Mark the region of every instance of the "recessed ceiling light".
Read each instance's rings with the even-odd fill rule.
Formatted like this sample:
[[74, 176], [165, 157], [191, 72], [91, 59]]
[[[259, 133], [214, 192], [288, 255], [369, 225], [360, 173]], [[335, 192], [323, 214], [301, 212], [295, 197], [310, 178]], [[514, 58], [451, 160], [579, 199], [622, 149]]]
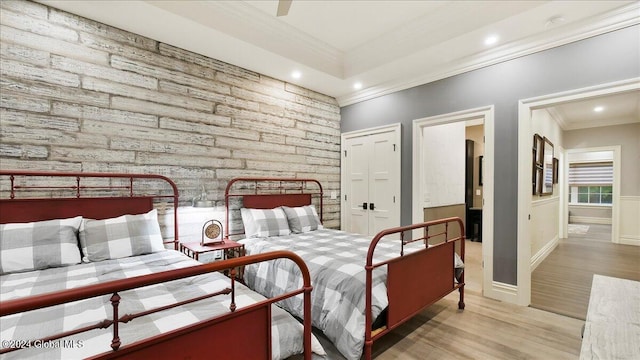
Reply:
[[497, 43], [498, 39], [499, 39], [497, 35], [491, 35], [486, 38], [485, 39], [484, 43], [486, 44], [484, 45], [492, 45], [496, 43]]
[[300, 71], [293, 71], [291, 74], [292, 78], [297, 79], [301, 78], [301, 74], [302, 75]]
[[601, 112], [605, 109], [604, 108], [603, 106], [598, 106], [594, 107], [593, 111], [596, 112]]
[[354, 82], [353, 88], [357, 90], [361, 89], [363, 85], [361, 84], [363, 83], [357, 82], [355, 84]]

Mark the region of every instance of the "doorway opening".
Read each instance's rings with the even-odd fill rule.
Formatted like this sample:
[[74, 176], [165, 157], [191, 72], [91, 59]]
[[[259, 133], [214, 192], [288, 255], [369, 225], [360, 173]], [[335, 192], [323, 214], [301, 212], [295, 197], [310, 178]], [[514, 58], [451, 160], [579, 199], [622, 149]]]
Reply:
[[[532, 235], [533, 227], [531, 222], [532, 210], [531, 179], [531, 151], [533, 144], [532, 115], [535, 110], [580, 102], [618, 94], [637, 93], [640, 89], [640, 79], [636, 78], [618, 82], [606, 84], [523, 100], [519, 101], [518, 138], [518, 226], [517, 236], [518, 247], [517, 304], [528, 306], [531, 302], [531, 273], [535, 267], [532, 249]], [[562, 237], [566, 238], [569, 219], [567, 203], [569, 198], [569, 191], [567, 179], [568, 173], [567, 159], [560, 166], [560, 178], [559, 185], [562, 190], [558, 210], [560, 219], [556, 233]], [[612, 188], [611, 232], [614, 243], [619, 241], [621, 220], [620, 201], [620, 166], [615, 166], [616, 161], [614, 158], [614, 182]], [[617, 163], [621, 164], [618, 157]]]
[[[482, 233], [478, 236], [483, 242], [472, 243], [482, 251], [477, 260], [483, 269], [477, 285], [479, 291], [485, 296], [501, 300], [500, 291], [496, 290], [493, 281], [493, 207], [494, 189], [493, 185], [494, 143], [494, 107], [494, 105], [414, 120], [412, 132], [413, 136], [412, 191], [412, 223], [425, 221], [425, 208], [437, 203], [438, 199], [435, 196], [435, 191], [424, 190], [430, 185], [438, 184], [437, 171], [433, 171], [437, 176], [429, 179], [426, 175], [425, 164], [428, 155], [425, 134], [429, 134], [430, 130], [436, 131], [437, 126], [457, 123], [471, 126], [481, 126], [482, 135], [477, 140], [485, 142], [481, 162], [478, 162], [478, 156], [474, 156], [474, 163], [477, 170], [481, 168], [482, 180], [480, 185], [477, 180], [473, 188], [481, 189], [478, 201], [478, 207], [482, 209], [481, 225], [475, 228]], [[465, 279], [468, 285], [474, 279]], [[462, 141], [463, 151], [465, 144], [465, 137]], [[440, 147], [447, 147], [446, 141]], [[474, 196], [478, 192], [472, 191]], [[464, 185], [461, 191], [465, 192]], [[466, 135], [463, 128], [463, 135]]]

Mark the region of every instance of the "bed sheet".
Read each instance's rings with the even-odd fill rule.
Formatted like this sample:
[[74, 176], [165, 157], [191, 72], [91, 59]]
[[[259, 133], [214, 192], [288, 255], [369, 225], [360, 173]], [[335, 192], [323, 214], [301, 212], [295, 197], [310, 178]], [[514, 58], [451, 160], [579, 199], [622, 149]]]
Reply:
[[[197, 265], [196, 261], [173, 249], [146, 255], [29, 272], [4, 275], [0, 277], [0, 300], [4, 301], [59, 290]], [[0, 337], [3, 341], [32, 339], [93, 324], [111, 316], [110, 294], [108, 295], [4, 317], [0, 323]], [[229, 287], [230, 280], [219, 272], [215, 272], [122, 292], [119, 314], [138, 312], [220, 290]], [[230, 295], [222, 295], [139, 318], [119, 326], [120, 335], [123, 346], [138, 340], [194, 323], [212, 316], [229, 312]], [[48, 348], [33, 348], [16, 351], [3, 355], [3, 359], [71, 359], [82, 358], [110, 350], [112, 331], [108, 330], [95, 330], [50, 343]], [[292, 316], [276, 306], [272, 306], [272, 354], [274, 359], [283, 359], [303, 351], [302, 325]], [[236, 303], [238, 308], [264, 299], [264, 297], [236, 282]], [[313, 349], [316, 354], [325, 355], [319, 341], [313, 338]]]
[[[241, 240], [248, 255], [278, 250], [289, 250], [302, 257], [309, 268], [313, 287], [312, 296], [312, 324], [323, 332], [327, 337], [347, 359], [359, 359], [363, 351], [365, 332], [365, 272], [364, 267], [371, 238], [338, 230], [320, 229], [312, 232], [265, 238], [250, 238]], [[279, 259], [246, 266], [244, 274], [245, 283], [252, 289], [264, 295], [269, 296], [298, 287], [301, 283], [300, 273], [291, 260]], [[372, 315], [374, 320], [388, 306], [386, 287], [386, 267], [380, 267], [373, 271], [372, 301]], [[377, 246], [374, 255], [374, 263], [397, 257], [400, 253], [400, 240], [383, 240]], [[303, 306], [302, 297], [296, 296], [277, 303], [296, 316], [302, 315]], [[422, 243], [416, 242], [404, 246], [405, 254], [425, 248]], [[460, 258], [457, 254], [454, 260], [457, 268], [464, 267]]]

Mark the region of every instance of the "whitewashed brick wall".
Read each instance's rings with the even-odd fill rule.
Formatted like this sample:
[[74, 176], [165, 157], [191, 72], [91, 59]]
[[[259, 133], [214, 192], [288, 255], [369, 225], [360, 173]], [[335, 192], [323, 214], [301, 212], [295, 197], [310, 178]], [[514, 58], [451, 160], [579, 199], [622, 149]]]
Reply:
[[[33, 2], [15, 0], [1, 0], [0, 5], [0, 160], [3, 169], [55, 170], [60, 171], [157, 173], [170, 177], [177, 183], [184, 205], [200, 193], [200, 184], [204, 184], [210, 199], [222, 206], [224, 188], [228, 180], [237, 176], [313, 177], [321, 181], [327, 195], [334, 191], [339, 194], [340, 178], [340, 110], [334, 98], [216, 60]], [[325, 197], [325, 224], [330, 227], [339, 227], [339, 202]]]

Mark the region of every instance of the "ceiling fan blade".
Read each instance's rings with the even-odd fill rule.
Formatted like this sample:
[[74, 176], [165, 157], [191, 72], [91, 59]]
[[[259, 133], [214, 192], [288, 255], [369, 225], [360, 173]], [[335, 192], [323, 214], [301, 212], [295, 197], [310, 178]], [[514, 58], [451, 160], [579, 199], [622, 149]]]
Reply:
[[278, 2], [277, 15], [278, 17], [287, 15], [291, 6], [292, 0], [279, 0]]

